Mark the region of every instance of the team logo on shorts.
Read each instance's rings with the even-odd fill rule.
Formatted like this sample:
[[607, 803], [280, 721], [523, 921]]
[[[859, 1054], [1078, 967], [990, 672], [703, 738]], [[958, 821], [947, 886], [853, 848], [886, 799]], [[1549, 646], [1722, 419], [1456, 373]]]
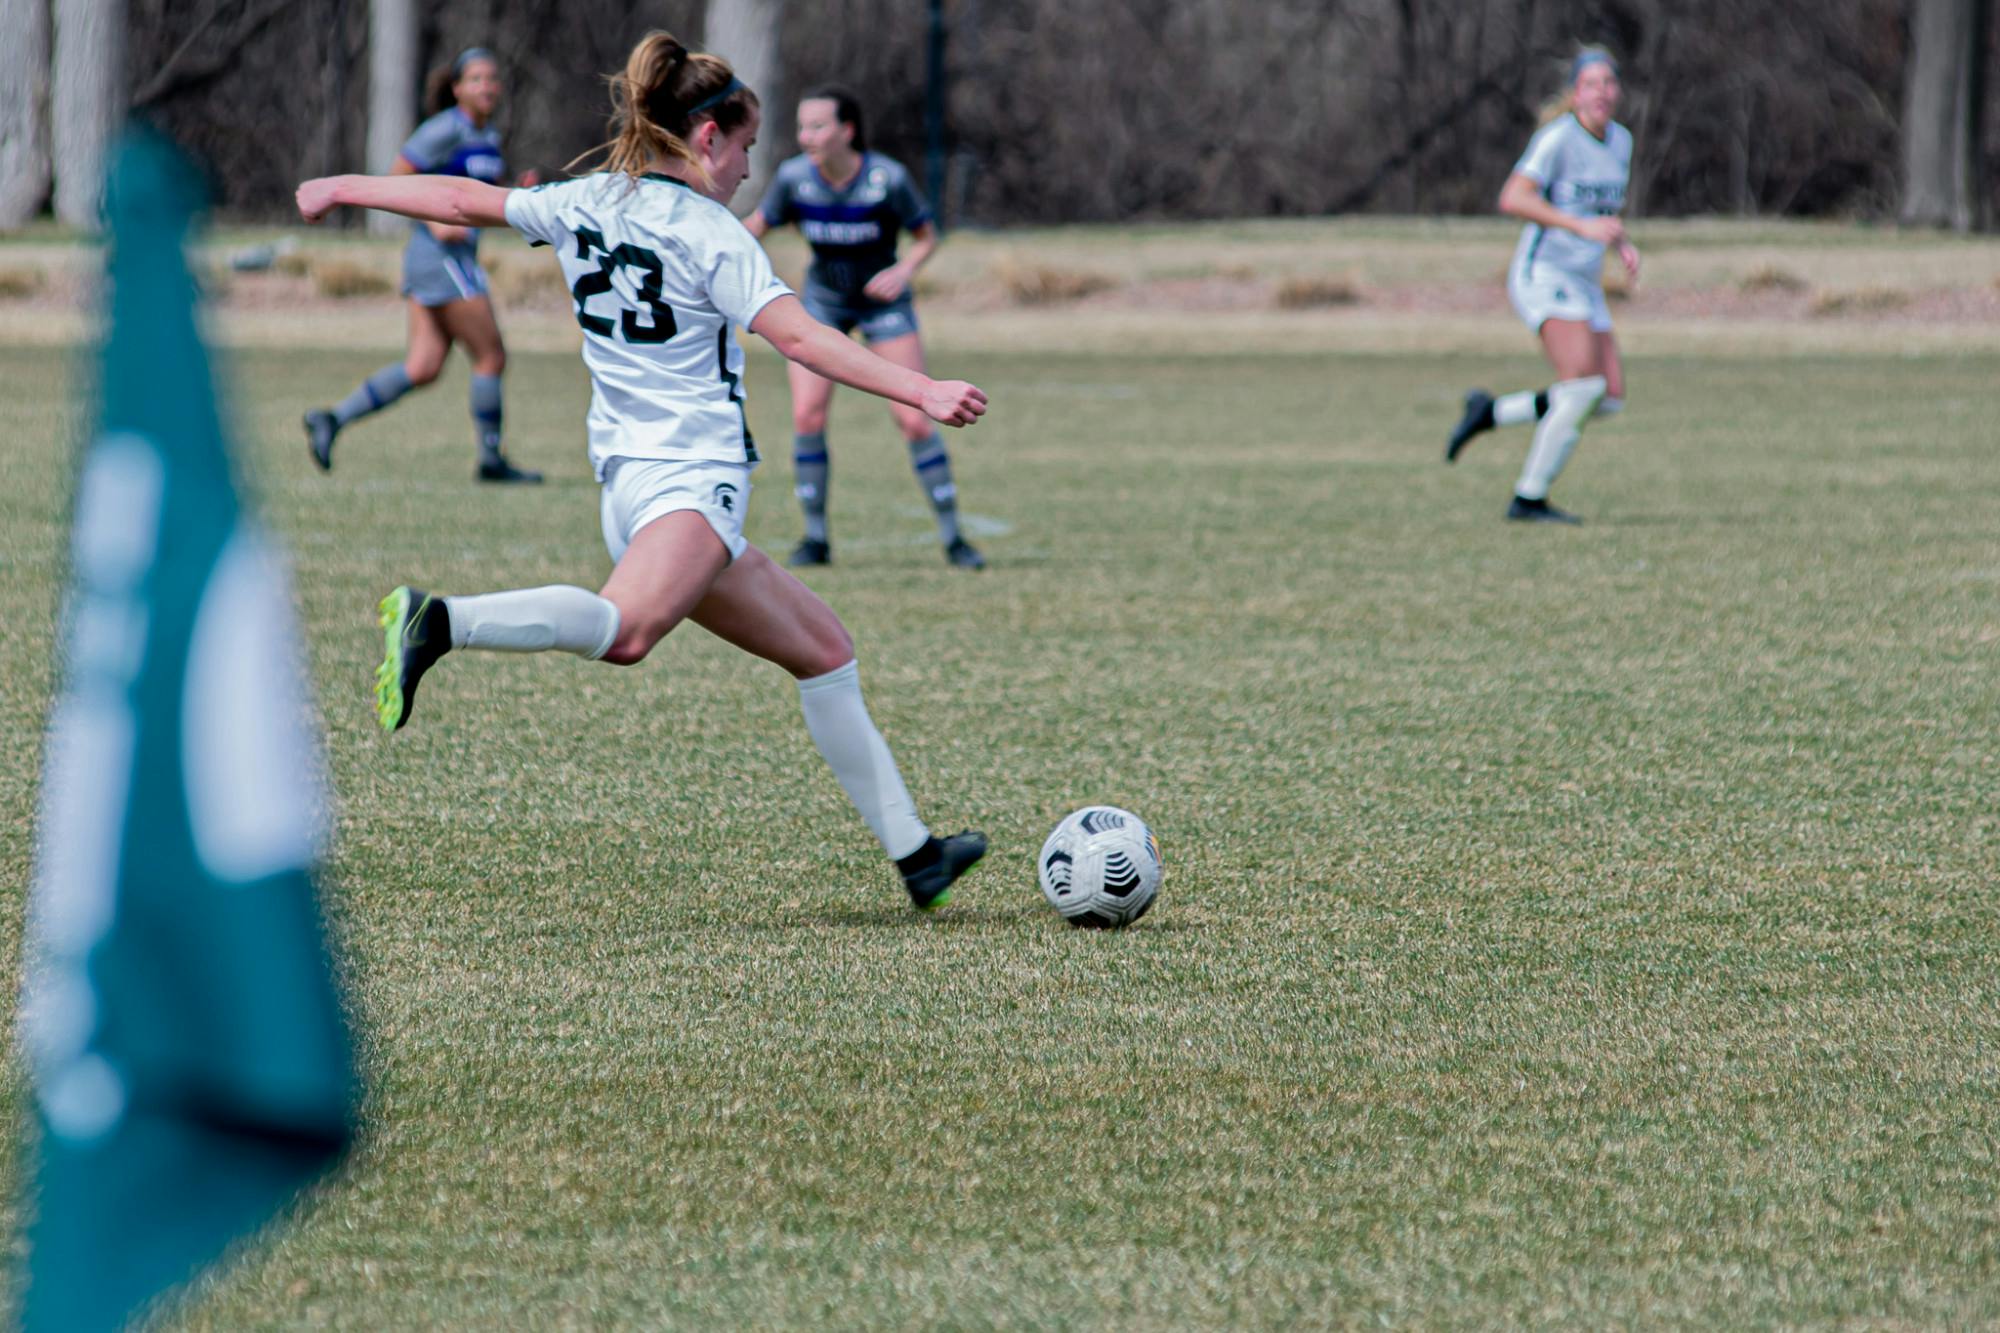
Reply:
[[724, 511], [733, 513], [737, 489], [732, 483], [718, 483], [713, 492], [713, 503]]

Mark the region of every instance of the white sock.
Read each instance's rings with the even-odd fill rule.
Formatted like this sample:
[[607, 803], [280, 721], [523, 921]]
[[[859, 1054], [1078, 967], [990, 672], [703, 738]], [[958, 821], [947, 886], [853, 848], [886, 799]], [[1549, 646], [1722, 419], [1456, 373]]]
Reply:
[[1545, 499], [1551, 486], [1562, 470], [1580, 436], [1582, 423], [1588, 418], [1606, 391], [1606, 379], [1602, 375], [1556, 382], [1549, 390], [1549, 408], [1536, 430], [1516, 491], [1521, 498], [1533, 500]]
[[890, 751], [867, 711], [859, 684], [857, 663], [851, 661], [835, 671], [798, 682], [806, 725], [813, 741], [864, 820], [892, 859], [901, 859], [924, 845], [931, 832], [919, 818]]
[[1598, 417], [1607, 417], [1616, 415], [1623, 411], [1624, 403], [1622, 397], [1606, 396], [1598, 402], [1594, 415]]
[[1538, 417], [1537, 401], [1539, 393], [1533, 390], [1525, 390], [1499, 396], [1493, 402], [1493, 415], [1496, 426], [1510, 426], [1534, 422]]
[[616, 639], [621, 621], [617, 607], [601, 596], [575, 586], [555, 585], [472, 596], [445, 597], [454, 647], [513, 652], [565, 651], [590, 659], [601, 659]]

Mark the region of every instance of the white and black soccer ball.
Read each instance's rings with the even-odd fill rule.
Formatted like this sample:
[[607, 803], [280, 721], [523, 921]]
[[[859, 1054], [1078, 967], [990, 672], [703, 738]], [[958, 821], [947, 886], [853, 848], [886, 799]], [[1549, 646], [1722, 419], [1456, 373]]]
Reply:
[[1055, 910], [1077, 927], [1118, 928], [1135, 921], [1152, 906], [1162, 880], [1163, 864], [1157, 838], [1141, 819], [1127, 810], [1109, 806], [1090, 806], [1075, 811], [1059, 822], [1044, 844], [1038, 859], [1038, 878], [1044, 894]]

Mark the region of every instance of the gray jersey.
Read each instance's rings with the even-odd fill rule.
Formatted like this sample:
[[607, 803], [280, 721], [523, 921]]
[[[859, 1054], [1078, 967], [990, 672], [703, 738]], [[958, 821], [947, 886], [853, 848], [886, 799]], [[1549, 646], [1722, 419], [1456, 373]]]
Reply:
[[759, 207], [765, 223], [775, 228], [796, 221], [815, 255], [807, 279], [840, 298], [858, 298], [869, 279], [895, 262], [898, 231], [917, 228], [931, 221], [931, 212], [904, 167], [890, 158], [866, 151], [854, 178], [839, 190], [830, 185], [809, 158], [801, 154], [780, 165]]
[[[420, 173], [468, 177], [489, 184], [499, 184], [506, 174], [499, 133], [493, 125], [479, 127], [456, 105], [428, 118], [413, 132], [400, 151], [400, 157]], [[437, 244], [425, 224], [416, 221], [412, 227], [419, 244], [428, 240], [433, 247], [455, 253], [458, 247], [442, 247]], [[467, 247], [476, 248], [479, 233], [473, 230]]]
[[[1513, 171], [1537, 181], [1545, 198], [1559, 211], [1574, 218], [1617, 215], [1623, 210], [1629, 174], [1633, 138], [1624, 126], [1611, 122], [1602, 141], [1583, 128], [1573, 114], [1566, 114], [1539, 129]], [[1514, 267], [1523, 273], [1543, 265], [1595, 278], [1601, 270], [1605, 247], [1564, 230], [1528, 223], [1515, 249]]]

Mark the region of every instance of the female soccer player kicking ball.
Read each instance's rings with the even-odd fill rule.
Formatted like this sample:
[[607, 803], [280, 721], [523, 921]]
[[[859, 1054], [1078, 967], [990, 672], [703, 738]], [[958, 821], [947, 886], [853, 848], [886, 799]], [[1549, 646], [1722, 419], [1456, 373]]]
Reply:
[[1567, 86], [1502, 188], [1500, 210], [1526, 221], [1509, 270], [1508, 294], [1521, 320], [1538, 333], [1556, 378], [1546, 391], [1525, 390], [1495, 398], [1481, 389], [1468, 392], [1464, 416], [1449, 438], [1445, 461], [1452, 462], [1475, 435], [1499, 425], [1539, 423], [1506, 517], [1516, 521], [1576, 523], [1578, 518], [1548, 504], [1547, 495], [1592, 415], [1610, 416], [1623, 408], [1622, 365], [1600, 277], [1606, 248], [1614, 247], [1629, 274], [1637, 276], [1640, 259], [1620, 220], [1629, 177], [1632, 137], [1625, 127], [1611, 120], [1621, 94], [1616, 65], [1607, 51], [1586, 47], [1571, 63]]
[[535, 243], [555, 246], [575, 302], [594, 394], [587, 418], [590, 454], [601, 484], [601, 526], [615, 566], [600, 595], [569, 585], [446, 598], [401, 586], [381, 601], [387, 651], [375, 687], [379, 722], [390, 731], [405, 725], [424, 671], [454, 647], [524, 652], [554, 649], [618, 664], [636, 663], [685, 618], [797, 677], [807, 731], [900, 873], [914, 905], [928, 911], [947, 901], [950, 885], [984, 855], [987, 840], [974, 831], [940, 839], [922, 822], [862, 698], [852, 641], [837, 616], [811, 590], [742, 537], [742, 519], [757, 454], [744, 418], [740, 385], [743, 355], [730, 330], [742, 324], [815, 373], [922, 411], [942, 425], [969, 426], [986, 411], [986, 396], [970, 383], [936, 380], [882, 359], [813, 319], [773, 272], [760, 246], [724, 206], [748, 173], [748, 152], [759, 127], [759, 101], [719, 57], [689, 53], [672, 35], [654, 31], [639, 42], [614, 85], [613, 137], [605, 170], [562, 183], [512, 191], [463, 178], [343, 176], [306, 181], [297, 192], [299, 212], [313, 222], [340, 204], [374, 208], [456, 226], [513, 226]]

